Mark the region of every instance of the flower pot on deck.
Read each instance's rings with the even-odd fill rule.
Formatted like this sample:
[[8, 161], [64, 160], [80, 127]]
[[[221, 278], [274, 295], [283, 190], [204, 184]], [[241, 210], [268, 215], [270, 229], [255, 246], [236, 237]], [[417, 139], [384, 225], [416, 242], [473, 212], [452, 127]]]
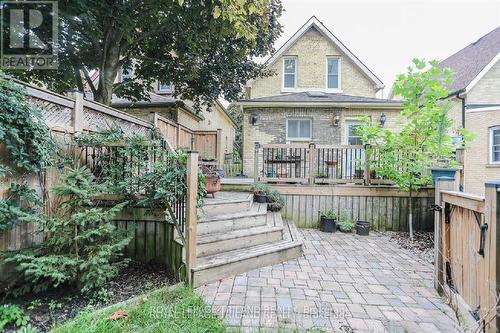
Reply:
[[455, 178], [456, 171], [459, 169], [453, 168], [433, 168], [431, 169], [432, 181], [433, 185], [435, 185], [436, 180], [441, 177], [444, 177]]
[[328, 218], [324, 216], [321, 216], [320, 219], [320, 230], [324, 232], [333, 233], [335, 232], [337, 227], [336, 222], [336, 218]]
[[206, 190], [207, 194], [212, 194], [212, 196], [221, 189], [221, 184], [220, 177], [217, 175], [206, 175], [205, 178], [206, 186]]
[[356, 233], [359, 235], [365, 235], [363, 236], [369, 235], [369, 228], [370, 230], [369, 222], [365, 221], [357, 221], [356, 224]]
[[258, 193], [254, 194], [254, 201], [258, 203], [266, 203], [267, 201], [267, 196], [264, 194], [256, 194]]

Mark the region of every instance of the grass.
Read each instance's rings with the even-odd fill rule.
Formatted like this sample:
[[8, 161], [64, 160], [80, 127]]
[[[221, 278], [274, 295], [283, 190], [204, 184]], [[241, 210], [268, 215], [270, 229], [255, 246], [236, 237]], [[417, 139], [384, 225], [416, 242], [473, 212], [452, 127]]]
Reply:
[[[211, 311], [201, 298], [188, 288], [183, 287], [172, 291], [163, 290], [150, 293], [140, 299], [137, 303], [114, 307], [99, 311], [89, 311], [81, 313], [74, 319], [59, 327], [55, 328], [52, 332], [57, 333], [99, 333], [138, 332], [164, 333], [187, 332], [204, 332], [209, 333], [226, 332], [226, 327]], [[124, 310], [129, 316], [114, 321], [106, 319], [118, 310]]]

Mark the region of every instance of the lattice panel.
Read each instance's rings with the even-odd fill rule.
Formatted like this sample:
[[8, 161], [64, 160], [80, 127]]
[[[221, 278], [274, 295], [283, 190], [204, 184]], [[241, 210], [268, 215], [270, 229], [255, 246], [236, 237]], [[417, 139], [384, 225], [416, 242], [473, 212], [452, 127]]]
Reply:
[[89, 130], [96, 131], [109, 129], [114, 126], [118, 126], [121, 128], [125, 135], [129, 135], [136, 134], [146, 136], [150, 133], [150, 128], [143, 126], [121, 119], [105, 114], [93, 110], [88, 108], [84, 108], [84, 127]]
[[29, 97], [28, 102], [38, 108], [42, 111], [44, 121], [48, 126], [52, 128], [56, 127], [65, 128], [69, 127], [71, 124], [72, 112], [71, 108], [33, 97]]

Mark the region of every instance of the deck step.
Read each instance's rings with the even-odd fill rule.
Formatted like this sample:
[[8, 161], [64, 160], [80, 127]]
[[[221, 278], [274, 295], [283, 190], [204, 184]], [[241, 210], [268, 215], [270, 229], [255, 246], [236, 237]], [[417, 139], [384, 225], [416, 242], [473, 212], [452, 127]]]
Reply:
[[263, 226], [235, 230], [227, 232], [202, 235], [198, 236], [197, 241], [197, 256], [202, 257], [216, 254], [233, 250], [247, 248], [252, 246], [259, 245], [281, 240], [283, 239], [283, 224], [281, 219], [276, 218], [276, 214], [272, 213], [267, 213], [266, 216], [267, 220], [267, 224]]
[[[197, 260], [197, 267], [192, 269], [193, 279], [193, 283], [195, 287], [227, 277], [246, 272], [250, 270], [279, 263], [302, 256], [302, 244], [295, 229], [287, 223], [283, 224], [283, 239], [275, 241], [248, 247], [243, 249], [237, 249], [217, 254], [202, 257]], [[272, 213], [278, 215], [280, 213]]]
[[199, 209], [199, 215], [202, 217], [214, 216], [217, 215], [234, 213], [241, 212], [249, 209], [252, 207], [253, 199], [253, 193], [239, 192], [219, 192], [215, 194], [215, 198], [205, 198], [203, 208]]
[[241, 212], [201, 217], [198, 222], [198, 235], [202, 235], [227, 232], [240, 229], [246, 229], [254, 227], [263, 226], [267, 224], [267, 204], [261, 204], [255, 203], [247, 210]]

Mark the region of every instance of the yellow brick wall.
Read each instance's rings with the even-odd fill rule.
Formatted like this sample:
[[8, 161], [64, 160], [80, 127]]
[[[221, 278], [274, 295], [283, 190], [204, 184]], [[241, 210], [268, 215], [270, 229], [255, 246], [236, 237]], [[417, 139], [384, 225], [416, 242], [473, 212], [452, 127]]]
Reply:
[[500, 126], [500, 110], [494, 111], [466, 112], [466, 120], [467, 128], [472, 132], [476, 134], [476, 138], [469, 145], [465, 152], [464, 165], [464, 186], [465, 192], [473, 193], [480, 195], [484, 195], [484, 182], [491, 180], [500, 180], [500, 165], [489, 165], [489, 158], [490, 140], [489, 128], [496, 126]]
[[[286, 143], [286, 118], [298, 118], [302, 117], [312, 119], [312, 141], [321, 144], [328, 144], [335, 145], [344, 144], [345, 130], [344, 124], [346, 120], [355, 120], [360, 116], [368, 116], [374, 121], [379, 121], [380, 115], [385, 112], [387, 118], [385, 127], [394, 131], [398, 131], [401, 127], [402, 123], [400, 116], [400, 110], [358, 109], [319, 108], [244, 108], [243, 131], [243, 158], [244, 174], [250, 177], [254, 177], [255, 147], [255, 141], [261, 144], [282, 143]], [[340, 112], [340, 127], [333, 127], [333, 116], [337, 111]], [[259, 114], [259, 121], [255, 126], [250, 124], [249, 118], [252, 113]]]
[[365, 76], [358, 67], [343, 54], [337, 47], [313, 27], [301, 36], [290, 48], [284, 52], [282, 57], [278, 58], [269, 68], [277, 74], [269, 77], [257, 79], [252, 83], [251, 94], [250, 98], [279, 95], [282, 93], [282, 80], [283, 56], [297, 56], [297, 89], [322, 90], [326, 89], [326, 62], [327, 56], [339, 56], [341, 60], [341, 89], [344, 94], [359, 96], [375, 97], [376, 91], [374, 83]]
[[471, 90], [467, 95], [467, 104], [500, 104], [500, 61], [497, 62], [481, 79]]

